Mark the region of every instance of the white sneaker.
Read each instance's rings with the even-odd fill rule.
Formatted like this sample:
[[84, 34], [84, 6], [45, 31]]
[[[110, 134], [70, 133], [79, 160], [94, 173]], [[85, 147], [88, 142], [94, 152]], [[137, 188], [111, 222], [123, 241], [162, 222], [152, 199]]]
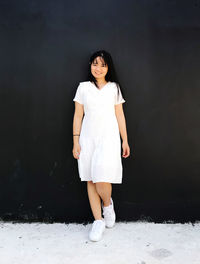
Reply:
[[103, 204], [103, 200], [102, 202], [103, 214], [105, 222], [106, 227], [110, 228], [114, 226], [116, 219], [116, 215], [114, 209], [114, 204], [112, 198], [111, 199], [111, 204], [108, 206], [104, 207]]
[[103, 218], [102, 220], [98, 219], [100, 220], [95, 220], [92, 225], [92, 227], [89, 233], [89, 239], [92, 241], [99, 241], [102, 237], [102, 235], [105, 229], [105, 222]]

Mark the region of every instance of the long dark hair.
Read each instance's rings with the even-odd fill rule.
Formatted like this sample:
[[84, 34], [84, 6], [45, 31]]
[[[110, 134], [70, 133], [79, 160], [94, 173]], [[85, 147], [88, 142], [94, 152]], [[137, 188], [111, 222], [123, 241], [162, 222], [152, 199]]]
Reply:
[[[94, 82], [95, 85], [98, 89], [96, 78], [92, 75], [91, 70], [91, 65], [94, 60], [98, 57], [102, 58], [105, 63], [108, 67], [108, 71], [105, 77], [105, 79], [106, 81], [115, 82], [117, 86], [118, 90], [118, 96], [119, 94], [119, 86], [122, 93], [121, 85], [119, 82], [115, 69], [112, 58], [110, 53], [104, 50], [99, 50], [95, 52], [91, 55], [91, 56], [89, 60], [88, 73], [88, 80], [92, 82]], [[123, 97], [123, 94], [122, 95]]]

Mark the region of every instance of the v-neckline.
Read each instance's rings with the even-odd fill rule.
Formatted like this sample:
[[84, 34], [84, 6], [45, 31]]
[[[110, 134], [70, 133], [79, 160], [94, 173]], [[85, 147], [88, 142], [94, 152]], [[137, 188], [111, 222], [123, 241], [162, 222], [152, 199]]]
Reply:
[[107, 86], [110, 82], [109, 80], [101, 89], [97, 88], [95, 84], [90, 81], [91, 84], [94, 85], [99, 92], [105, 88], [105, 86]]

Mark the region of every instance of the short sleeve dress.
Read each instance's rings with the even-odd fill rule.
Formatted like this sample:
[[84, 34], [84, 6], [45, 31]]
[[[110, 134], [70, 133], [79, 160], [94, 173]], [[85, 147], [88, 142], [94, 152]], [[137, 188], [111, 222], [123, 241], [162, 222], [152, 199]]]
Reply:
[[76, 101], [84, 106], [84, 115], [80, 133], [79, 142], [81, 149], [78, 160], [77, 158], [79, 175], [81, 181], [91, 181], [94, 183], [99, 182], [122, 183], [122, 177], [123, 171], [121, 153], [121, 143], [119, 127], [115, 113], [115, 105], [125, 102], [120, 89], [118, 95], [118, 89], [115, 82], [108, 82], [100, 89], [97, 88], [94, 83], [88, 81], [80, 82], [76, 91], [73, 101]]

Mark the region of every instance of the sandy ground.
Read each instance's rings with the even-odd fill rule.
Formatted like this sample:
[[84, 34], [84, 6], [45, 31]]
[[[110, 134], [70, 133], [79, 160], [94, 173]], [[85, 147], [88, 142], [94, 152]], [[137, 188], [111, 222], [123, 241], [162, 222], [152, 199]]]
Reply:
[[159, 224], [143, 222], [117, 222], [115, 226], [111, 229], [106, 228], [101, 241], [93, 242], [88, 239], [88, 233], [92, 224], [90, 223], [86, 225], [80, 224], [66, 224], [56, 223], [52, 224], [38, 223], [22, 223], [0, 222], [0, 264], [78, 264], [95, 263], [124, 264], [180, 264], [200, 264], [200, 223], [192, 224]]

